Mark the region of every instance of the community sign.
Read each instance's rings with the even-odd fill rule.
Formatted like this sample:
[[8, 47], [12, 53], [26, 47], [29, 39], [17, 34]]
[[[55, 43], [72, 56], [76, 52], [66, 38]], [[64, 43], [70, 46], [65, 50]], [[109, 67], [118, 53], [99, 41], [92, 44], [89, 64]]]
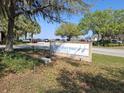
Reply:
[[84, 60], [88, 58], [89, 59], [90, 59], [90, 60], [86, 60], [87, 61], [91, 61], [91, 49], [91, 44], [89, 43], [62, 43], [60, 44], [56, 44], [52, 45], [52, 49], [56, 55], [67, 57], [73, 58], [81, 60]]

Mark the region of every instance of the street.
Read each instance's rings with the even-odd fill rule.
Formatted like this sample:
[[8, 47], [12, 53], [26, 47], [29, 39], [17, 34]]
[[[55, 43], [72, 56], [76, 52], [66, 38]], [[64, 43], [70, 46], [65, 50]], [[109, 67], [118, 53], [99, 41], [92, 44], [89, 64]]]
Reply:
[[[92, 50], [94, 50], [91, 52], [95, 53], [100, 54], [113, 56], [124, 57], [124, 49], [120, 49], [108, 48], [94, 48], [93, 46]], [[26, 49], [33, 48], [44, 49], [49, 50], [49, 45], [51, 44], [43, 42], [41, 43], [31, 43], [24, 45], [18, 45], [14, 46], [14, 49]], [[0, 48], [5, 48], [5, 45], [0, 45]]]
[[106, 48], [93, 48], [92, 51], [93, 49], [93, 53], [101, 54], [114, 56], [123, 57], [124, 57], [124, 49], [120, 49]]

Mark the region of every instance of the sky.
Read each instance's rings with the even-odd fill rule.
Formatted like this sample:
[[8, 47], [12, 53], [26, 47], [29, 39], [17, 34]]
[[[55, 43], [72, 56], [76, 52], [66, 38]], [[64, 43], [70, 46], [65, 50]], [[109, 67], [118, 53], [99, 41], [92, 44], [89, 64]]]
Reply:
[[[84, 0], [87, 2], [93, 5], [91, 9], [89, 10], [92, 12], [93, 12], [97, 10], [114, 9], [112, 10], [123, 9], [124, 9], [124, 0]], [[38, 23], [40, 24], [41, 28], [41, 33], [37, 35], [34, 36], [34, 38], [47, 39], [52, 39], [61, 38], [59, 37], [54, 35], [56, 34], [54, 34], [56, 30], [60, 25], [59, 23], [49, 23], [41, 18], [40, 16], [38, 19]], [[68, 21], [72, 23], [78, 24], [83, 16], [84, 15], [73, 15], [75, 16], [68, 17], [67, 16], [66, 21]]]

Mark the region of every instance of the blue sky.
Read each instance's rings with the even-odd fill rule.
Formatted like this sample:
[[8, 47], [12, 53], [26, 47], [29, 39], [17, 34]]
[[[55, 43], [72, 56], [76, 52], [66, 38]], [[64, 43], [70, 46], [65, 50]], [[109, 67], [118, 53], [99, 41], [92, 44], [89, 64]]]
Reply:
[[[115, 10], [120, 9], [124, 9], [124, 0], [84, 0], [87, 1], [93, 4], [93, 7], [91, 8], [91, 12], [93, 12], [97, 10], [113, 9]], [[41, 18], [39, 18], [39, 23], [41, 27], [41, 33], [37, 35], [33, 36], [36, 38], [46, 39], [46, 38], [51, 39], [60, 38], [54, 35], [54, 34], [57, 28], [57, 26], [58, 28], [60, 24], [56, 23], [49, 23], [44, 20]], [[80, 15], [75, 15], [77, 16], [67, 17], [67, 21], [78, 24], [83, 15], [82, 16]]]

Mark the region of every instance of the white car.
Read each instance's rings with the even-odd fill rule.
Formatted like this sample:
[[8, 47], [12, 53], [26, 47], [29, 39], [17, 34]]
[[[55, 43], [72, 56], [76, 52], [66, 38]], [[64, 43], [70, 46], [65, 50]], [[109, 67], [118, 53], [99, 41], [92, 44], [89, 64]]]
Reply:
[[118, 43], [122, 44], [124, 42], [120, 40], [111, 40], [112, 43]]
[[29, 39], [25, 39], [23, 40], [22, 41], [22, 42], [27, 43], [31, 42], [30, 41]]

